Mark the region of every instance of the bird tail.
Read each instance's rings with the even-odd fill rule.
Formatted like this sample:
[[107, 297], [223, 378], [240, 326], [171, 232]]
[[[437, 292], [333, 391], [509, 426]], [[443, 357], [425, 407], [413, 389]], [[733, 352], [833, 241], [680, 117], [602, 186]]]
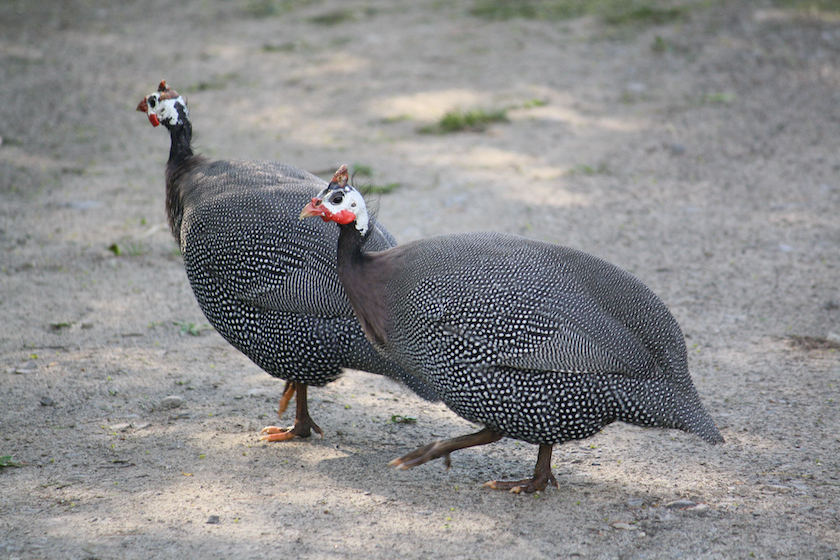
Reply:
[[710, 416], [702, 405], [696, 390], [689, 380], [687, 386], [676, 388], [669, 383], [635, 379], [622, 378], [614, 389], [614, 393], [619, 409], [618, 419], [631, 424], [649, 427], [657, 427], [677, 429], [697, 435], [712, 444], [724, 443], [724, 439]]

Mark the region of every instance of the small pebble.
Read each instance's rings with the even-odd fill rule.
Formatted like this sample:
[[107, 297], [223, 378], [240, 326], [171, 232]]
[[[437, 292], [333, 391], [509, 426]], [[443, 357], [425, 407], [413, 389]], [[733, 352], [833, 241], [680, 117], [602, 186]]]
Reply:
[[710, 510], [710, 505], [703, 503], [694, 506], [686, 509], [685, 511], [692, 513], [699, 514], [704, 514]]
[[29, 361], [20, 365], [14, 369], [14, 373], [19, 374], [24, 374], [31, 373], [37, 370], [37, 362], [33, 361]]
[[179, 396], [166, 396], [161, 402], [161, 406], [164, 408], [177, 408], [183, 405], [183, 398]]
[[81, 211], [99, 207], [103, 203], [95, 200], [80, 200], [78, 201], [72, 201], [67, 203], [66, 206], [72, 209], [79, 210]]
[[55, 406], [55, 401], [49, 397], [45, 396], [44, 396], [42, 397], [41, 397], [39, 403], [43, 406]]
[[208, 524], [220, 524], [220, 517], [216, 515], [211, 515], [206, 522]]
[[132, 426], [128, 423], [120, 423], [109, 426], [109, 430], [113, 432], [124, 431], [130, 428]]
[[670, 509], [683, 509], [692, 507], [697, 506], [697, 503], [689, 500], [678, 500], [665, 504], [664, 507]]
[[636, 508], [641, 507], [644, 505], [644, 500], [641, 498], [628, 498], [627, 501], [628, 506], [632, 508]]
[[638, 530], [638, 528], [630, 523], [622, 522], [616, 522], [611, 524], [614, 529], [633, 531]]

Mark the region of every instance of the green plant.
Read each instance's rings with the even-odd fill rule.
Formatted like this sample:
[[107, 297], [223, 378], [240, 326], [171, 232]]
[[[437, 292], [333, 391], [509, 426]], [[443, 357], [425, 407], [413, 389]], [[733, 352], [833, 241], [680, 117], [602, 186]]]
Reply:
[[202, 81], [192, 85], [187, 86], [184, 90], [187, 93], [192, 93], [201, 91], [225, 89], [230, 83], [238, 79], [239, 75], [235, 72], [231, 72], [229, 73], [213, 76], [208, 80]]
[[339, 9], [309, 18], [310, 23], [326, 26], [333, 26], [355, 20], [357, 16], [355, 11], [350, 9]]
[[664, 0], [475, 0], [469, 12], [475, 16], [498, 21], [504, 21], [516, 18], [556, 21], [586, 16], [596, 17], [608, 24], [616, 26], [631, 24], [657, 25], [667, 23], [683, 18], [691, 6]]
[[142, 242], [128, 241], [123, 244], [114, 243], [108, 247], [108, 250], [112, 252], [116, 256], [140, 256], [146, 253], [146, 249]]
[[835, 0], [774, 0], [773, 4], [780, 8], [811, 12], [811, 13], [820, 12], [835, 13], [840, 12], [840, 4]]
[[13, 455], [7, 455], [3, 456], [0, 456], [0, 468], [11, 467], [23, 467], [22, 463], [14, 461]]
[[259, 18], [263, 18], [280, 15], [290, 12], [300, 7], [313, 3], [318, 0], [252, 0], [245, 8], [245, 12], [252, 17]]
[[737, 100], [737, 94], [733, 93], [721, 92], [717, 92], [715, 93], [709, 93], [704, 95], [703, 100], [705, 103], [712, 104], [731, 104]]
[[395, 190], [401, 186], [401, 184], [397, 182], [387, 183], [389, 184], [379, 185], [370, 185], [364, 189], [367, 194], [387, 194]]
[[507, 122], [507, 109], [497, 109], [493, 110], [477, 109], [467, 111], [457, 110], [446, 112], [436, 124], [425, 126], [420, 128], [418, 132], [432, 134], [443, 134], [464, 131], [480, 132], [486, 129], [489, 124], [500, 122]]
[[354, 163], [351, 168], [351, 174], [355, 176], [356, 175], [361, 175], [369, 177], [373, 177], [373, 170], [371, 166], [366, 165], [358, 163]]
[[193, 322], [174, 322], [174, 324], [180, 327], [180, 334], [187, 334], [191, 336], [200, 336], [201, 331], [213, 329], [210, 325], [206, 324], [198, 325]]

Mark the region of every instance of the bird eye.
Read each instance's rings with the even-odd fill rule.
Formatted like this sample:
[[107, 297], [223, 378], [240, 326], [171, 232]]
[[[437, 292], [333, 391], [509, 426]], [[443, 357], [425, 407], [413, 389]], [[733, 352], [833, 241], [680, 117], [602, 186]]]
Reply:
[[152, 108], [155, 108], [157, 101], [157, 100], [156, 96], [149, 96], [147, 102], [148, 106]]
[[331, 202], [334, 204], [340, 204], [343, 200], [343, 196], [341, 193], [337, 193], [331, 198]]

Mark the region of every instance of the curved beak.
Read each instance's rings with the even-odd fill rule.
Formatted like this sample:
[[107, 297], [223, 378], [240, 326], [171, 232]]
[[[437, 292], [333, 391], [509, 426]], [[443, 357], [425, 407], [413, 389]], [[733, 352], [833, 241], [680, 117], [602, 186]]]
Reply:
[[147, 113], [148, 118], [151, 124], [156, 127], [160, 124], [159, 120], [156, 114], [150, 111], [148, 107], [147, 99], [148, 98], [144, 97], [137, 106], [136, 110], [138, 111]]
[[305, 218], [319, 216], [325, 221], [327, 221], [331, 215], [331, 214], [327, 208], [323, 206], [323, 200], [315, 196], [302, 210], [299, 216], [299, 220], [303, 220]]

